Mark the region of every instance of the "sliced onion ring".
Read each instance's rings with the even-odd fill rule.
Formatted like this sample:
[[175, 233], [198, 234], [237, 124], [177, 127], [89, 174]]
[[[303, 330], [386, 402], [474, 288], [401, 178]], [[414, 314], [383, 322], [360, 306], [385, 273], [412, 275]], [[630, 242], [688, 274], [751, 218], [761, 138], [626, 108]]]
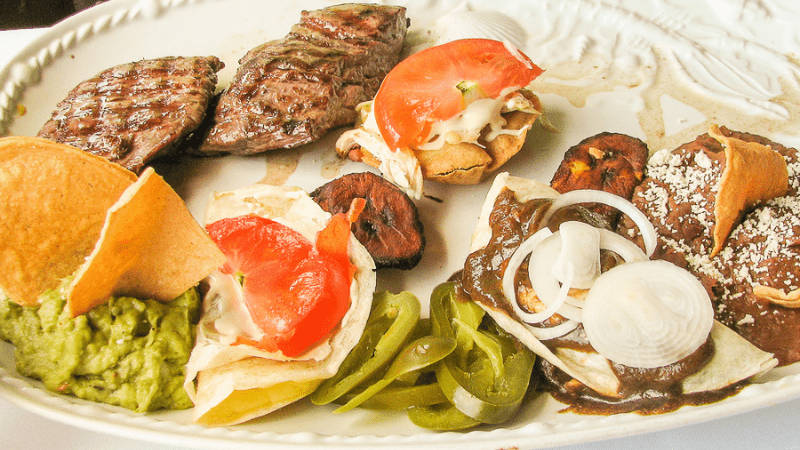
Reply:
[[526, 324], [526, 328], [538, 339], [542, 341], [561, 337], [571, 332], [577, 328], [580, 323], [572, 320], [569, 320], [558, 325], [551, 327], [535, 327]]
[[654, 227], [647, 218], [635, 205], [623, 198], [613, 194], [604, 191], [584, 189], [567, 192], [555, 197], [551, 205], [542, 220], [542, 224], [547, 224], [551, 216], [558, 210], [564, 207], [584, 203], [599, 203], [614, 207], [631, 218], [637, 226], [641, 234], [645, 247], [645, 252], [648, 257], [652, 254], [655, 249], [656, 243], [656, 235]]
[[529, 323], [537, 323], [550, 317], [556, 310], [541, 318], [542, 313], [532, 313], [522, 310], [517, 299], [515, 285], [515, 277], [518, 270], [525, 258], [543, 241], [553, 235], [548, 228], [542, 228], [527, 239], [519, 246], [509, 260], [502, 279], [502, 285], [504, 294], [511, 304], [515, 312], [522, 321]]
[[689, 272], [666, 261], [639, 261], [620, 265], [602, 274], [595, 282], [586, 299], [583, 311], [583, 325], [588, 339], [594, 349], [607, 359], [629, 367], [654, 368], [674, 363], [692, 354], [708, 339], [714, 317], [713, 308], [707, 292], [698, 279]]

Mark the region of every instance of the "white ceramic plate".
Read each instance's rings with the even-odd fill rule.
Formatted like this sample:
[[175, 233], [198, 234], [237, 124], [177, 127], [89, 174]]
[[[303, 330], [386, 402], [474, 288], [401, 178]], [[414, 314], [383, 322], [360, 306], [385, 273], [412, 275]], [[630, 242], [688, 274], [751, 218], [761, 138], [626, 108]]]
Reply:
[[[487, 32], [480, 23], [464, 26], [463, 11], [501, 11], [510, 19], [517, 45], [547, 71], [535, 84], [558, 134], [537, 127], [531, 132], [525, 149], [503, 168], [513, 174], [549, 181], [565, 150], [586, 137], [604, 131], [623, 132], [646, 140], [652, 150], [671, 148], [704, 132], [711, 121], [736, 129], [765, 135], [795, 148], [800, 142], [797, 76], [800, 71], [787, 55], [800, 50], [793, 0], [762, 2], [710, 0], [621, 0], [614, 6], [590, 0], [545, 0], [522, 2], [515, 0], [397, 0], [407, 7], [412, 24], [411, 43], [429, 42], [438, 36], [461, 37]], [[4, 342], [0, 346], [0, 394], [12, 402], [44, 416], [81, 427], [156, 442], [200, 448], [250, 448], [270, 444], [270, 448], [401, 448], [419, 444], [461, 449], [546, 447], [610, 438], [681, 426], [771, 405], [800, 395], [800, 366], [783, 367], [724, 402], [700, 407], [687, 407], [665, 415], [644, 417], [632, 414], [607, 417], [591, 417], [557, 413], [561, 405], [544, 395], [528, 402], [515, 420], [500, 427], [489, 427], [462, 433], [433, 433], [416, 428], [401, 414], [385, 414], [359, 410], [336, 416], [329, 409], [299, 402], [260, 420], [232, 428], [210, 429], [191, 424], [189, 411], [137, 415], [126, 410], [51, 394], [14, 371], [13, 348]], [[0, 135], [35, 135], [57, 103], [79, 82], [110, 66], [139, 59], [173, 55], [218, 55], [227, 65], [220, 75], [220, 86], [226, 86], [236, 69], [238, 58], [255, 45], [285, 35], [303, 9], [316, 9], [336, 2], [320, 0], [286, 1], [239, 0], [113, 0], [60, 23], [26, 48], [0, 73]], [[266, 179], [312, 189], [343, 173], [366, 170], [366, 166], [338, 160], [332, 151], [338, 130], [314, 145], [257, 156], [183, 160], [180, 164], [157, 166], [160, 173], [173, 184], [199, 220], [210, 192], [233, 189]], [[426, 184], [426, 193], [442, 202], [425, 199], [418, 202], [429, 245], [419, 266], [411, 272], [379, 272], [379, 289], [411, 290], [425, 302], [433, 287], [462, 266], [478, 210], [488, 187], [488, 183], [466, 187]]]

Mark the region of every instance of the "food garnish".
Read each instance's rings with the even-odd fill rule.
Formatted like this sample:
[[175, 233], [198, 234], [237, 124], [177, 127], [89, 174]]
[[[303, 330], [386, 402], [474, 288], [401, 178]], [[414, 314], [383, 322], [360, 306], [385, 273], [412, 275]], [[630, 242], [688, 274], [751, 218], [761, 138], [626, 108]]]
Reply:
[[333, 413], [343, 413], [355, 408], [406, 410], [409, 419], [418, 426], [439, 431], [464, 429], [485, 423], [501, 423], [512, 417], [520, 406], [530, 382], [535, 356], [512, 337], [500, 330], [478, 305], [467, 299], [458, 298], [453, 283], [443, 283], [434, 290], [430, 303], [430, 319], [419, 320], [419, 300], [409, 292], [376, 294], [374, 307], [363, 336], [335, 376], [324, 382], [311, 396], [312, 401], [319, 405], [335, 402], [343, 404]]
[[437, 381], [448, 399], [460, 412], [481, 423], [497, 424], [509, 420], [518, 410], [532, 381], [531, 377], [535, 358], [534, 353], [498, 327], [493, 320], [484, 321], [484, 310], [477, 304], [457, 297], [454, 283], [445, 283], [437, 286], [431, 297], [432, 335], [455, 339], [457, 343], [456, 350], [436, 366]]
[[420, 302], [414, 295], [406, 292], [395, 294], [383, 292], [375, 294], [371, 313], [363, 333], [358, 343], [343, 362], [335, 376], [324, 381], [310, 397], [313, 404], [324, 405], [337, 400], [361, 384], [387, 368], [412, 335], [420, 318]]
[[260, 339], [240, 337], [238, 341], [272, 352], [279, 352], [288, 357], [298, 356], [331, 332], [339, 323], [350, 306], [350, 287], [353, 269], [348, 257], [349, 223], [342, 215], [337, 215], [319, 232], [315, 244], [309, 241], [299, 233], [286, 226], [267, 218], [251, 215], [218, 220], [205, 227], [228, 259], [221, 269], [222, 273], [234, 276], [241, 284], [247, 310], [261, 332]]

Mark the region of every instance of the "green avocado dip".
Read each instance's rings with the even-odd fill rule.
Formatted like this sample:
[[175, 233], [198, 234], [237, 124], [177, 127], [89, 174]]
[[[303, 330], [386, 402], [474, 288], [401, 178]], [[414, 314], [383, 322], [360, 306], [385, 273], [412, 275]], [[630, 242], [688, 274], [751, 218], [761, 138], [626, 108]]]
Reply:
[[62, 394], [71, 394], [83, 399], [117, 405], [139, 412], [161, 409], [185, 409], [193, 406], [183, 387], [185, 367], [195, 340], [195, 328], [200, 312], [200, 298], [196, 289], [191, 289], [169, 303], [125, 297], [116, 297], [80, 316], [71, 319], [65, 308], [66, 302], [60, 289], [43, 294], [41, 305], [37, 307], [23, 307], [11, 302], [0, 292], [0, 338], [14, 344], [17, 369], [22, 375], [41, 380], [47, 389]]

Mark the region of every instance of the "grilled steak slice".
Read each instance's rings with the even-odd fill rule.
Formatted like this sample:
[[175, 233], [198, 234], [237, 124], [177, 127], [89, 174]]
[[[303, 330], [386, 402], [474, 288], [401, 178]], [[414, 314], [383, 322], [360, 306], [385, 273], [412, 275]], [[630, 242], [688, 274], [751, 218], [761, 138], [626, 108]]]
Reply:
[[253, 154], [273, 149], [295, 147], [318, 139], [332, 128], [353, 123], [356, 116], [355, 107], [359, 103], [373, 98], [383, 78], [398, 61], [408, 24], [405, 15], [405, 8], [393, 6], [345, 4], [314, 11], [304, 11], [299, 21], [285, 38], [265, 43], [251, 50], [239, 60], [240, 65], [229, 88], [222, 94], [210, 124], [210, 129], [199, 149], [201, 153]]
[[170, 152], [200, 125], [205, 116], [217, 82], [217, 72], [225, 66], [217, 57], [206, 57], [172, 57], [134, 62], [110, 68], [79, 84], [58, 105], [51, 118], [37, 134], [41, 137], [71, 145], [115, 162], [139, 174], [147, 163]]

